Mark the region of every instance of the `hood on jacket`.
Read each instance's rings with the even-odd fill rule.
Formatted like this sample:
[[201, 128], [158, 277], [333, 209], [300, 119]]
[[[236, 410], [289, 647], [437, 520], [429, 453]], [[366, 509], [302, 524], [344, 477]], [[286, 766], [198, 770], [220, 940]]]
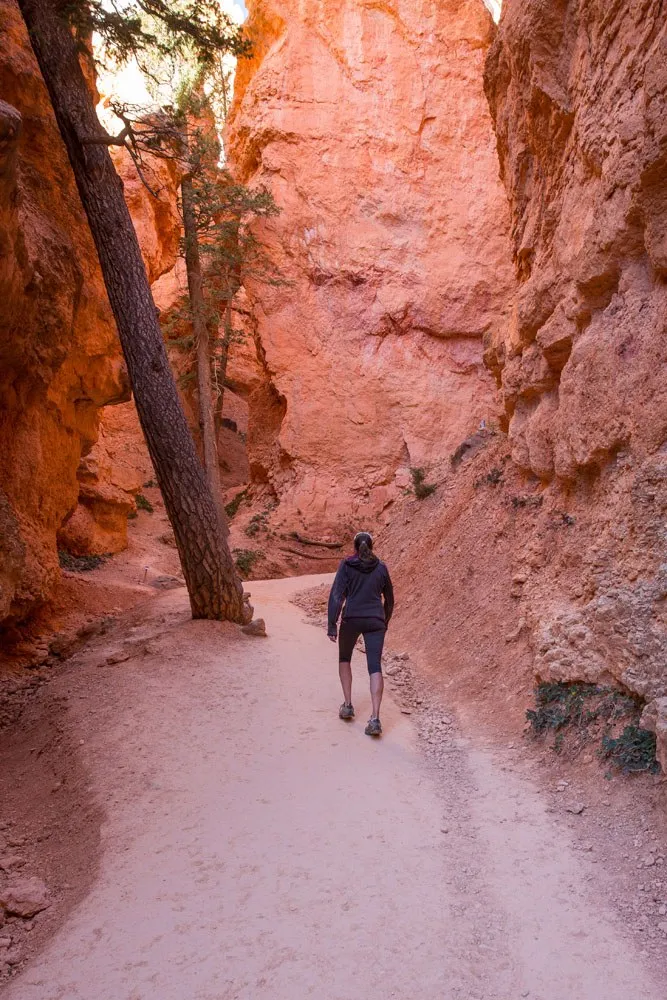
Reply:
[[373, 554], [370, 560], [362, 561], [358, 555], [348, 557], [345, 561], [346, 564], [357, 571], [364, 573], [370, 573], [375, 569], [379, 562], [378, 557]]

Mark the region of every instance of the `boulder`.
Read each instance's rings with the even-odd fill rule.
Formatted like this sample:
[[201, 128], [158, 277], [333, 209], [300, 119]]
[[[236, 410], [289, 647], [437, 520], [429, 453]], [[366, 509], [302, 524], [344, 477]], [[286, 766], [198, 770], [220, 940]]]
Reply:
[[256, 619], [253, 619], [249, 624], [242, 626], [241, 631], [248, 636], [265, 637], [267, 636], [266, 627], [264, 619], [260, 618]]
[[26, 919], [30, 918], [52, 905], [46, 884], [36, 877], [27, 877], [13, 882], [0, 892], [0, 906], [9, 916], [18, 916]]

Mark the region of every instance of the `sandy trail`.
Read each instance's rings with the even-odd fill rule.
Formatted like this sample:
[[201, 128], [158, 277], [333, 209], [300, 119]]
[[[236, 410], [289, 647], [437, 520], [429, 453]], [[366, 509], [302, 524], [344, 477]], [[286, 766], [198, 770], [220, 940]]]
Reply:
[[231, 626], [188, 622], [183, 590], [161, 600], [162, 625], [135, 629], [127, 641], [148, 643], [139, 656], [95, 672], [99, 688], [72, 708], [71, 723], [106, 813], [101, 870], [93, 889], [31, 965], [6, 989], [6, 1000], [374, 1000], [423, 996], [454, 1000], [628, 1000], [664, 1000], [664, 986], [655, 982], [617, 920], [587, 896], [590, 874], [547, 812], [537, 790], [522, 776], [508, 773], [492, 754], [461, 739], [452, 747], [451, 767], [435, 771], [418, 750], [412, 723], [388, 698], [383, 715], [386, 736], [376, 743], [362, 734], [369, 705], [365, 668], [358, 657], [355, 672], [356, 722], [344, 725], [336, 717], [339, 695], [334, 649], [288, 600], [291, 593], [327, 578], [315, 577], [251, 584], [257, 612], [267, 619], [269, 639], [248, 639]]

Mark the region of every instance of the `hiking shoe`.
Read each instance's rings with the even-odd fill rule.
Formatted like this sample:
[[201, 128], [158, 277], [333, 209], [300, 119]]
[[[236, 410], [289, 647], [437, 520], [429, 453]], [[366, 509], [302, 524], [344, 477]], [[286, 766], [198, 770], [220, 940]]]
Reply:
[[355, 712], [352, 704], [343, 703], [340, 707], [339, 712], [339, 718], [343, 720], [350, 720], [354, 718]]
[[370, 718], [366, 726], [365, 730], [365, 734], [371, 736], [380, 736], [382, 732], [382, 727], [379, 718]]

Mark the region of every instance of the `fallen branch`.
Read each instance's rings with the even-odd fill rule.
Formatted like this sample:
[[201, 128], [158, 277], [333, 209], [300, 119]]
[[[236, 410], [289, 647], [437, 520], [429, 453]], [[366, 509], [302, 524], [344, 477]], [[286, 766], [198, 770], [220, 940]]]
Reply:
[[331, 561], [335, 556], [303, 552], [294, 548], [279, 546], [281, 551], [293, 554], [303, 558], [322, 561]]
[[292, 532], [290, 537], [304, 545], [308, 545], [328, 548], [333, 549], [339, 549], [343, 547], [343, 543], [312, 540], [300, 535], [296, 532]]

